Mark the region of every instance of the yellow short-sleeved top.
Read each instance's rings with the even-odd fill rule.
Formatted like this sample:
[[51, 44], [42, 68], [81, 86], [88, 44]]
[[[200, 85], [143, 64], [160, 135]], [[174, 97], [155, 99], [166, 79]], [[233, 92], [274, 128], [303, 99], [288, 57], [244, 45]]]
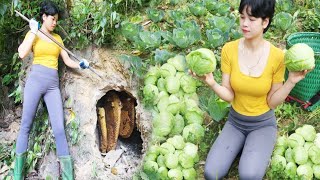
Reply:
[[226, 43], [222, 49], [221, 58], [221, 69], [223, 73], [230, 74], [230, 83], [232, 88], [234, 92], [234, 99], [231, 103], [234, 110], [239, 113], [243, 115], [250, 116], [257, 116], [262, 114], [270, 110], [270, 109], [267, 103], [267, 95], [270, 90], [273, 83], [280, 83], [284, 81], [284, 74], [285, 70], [284, 61], [284, 54], [282, 50], [278, 48], [271, 44], [270, 49], [269, 55], [265, 69], [260, 77], [251, 77], [246, 75], [241, 72], [238, 62], [238, 55], [239, 39], [234, 41]]
[[[32, 46], [33, 56], [34, 54], [33, 64], [39, 64], [50, 68], [57, 69], [58, 69], [58, 58], [62, 48], [53, 42], [49, 42], [45, 40], [43, 40], [37, 36], [36, 37]], [[61, 38], [58, 34], [52, 33], [53, 38], [63, 45], [63, 42]], [[29, 31], [26, 36], [25, 38], [29, 38], [28, 37], [31, 32]]]

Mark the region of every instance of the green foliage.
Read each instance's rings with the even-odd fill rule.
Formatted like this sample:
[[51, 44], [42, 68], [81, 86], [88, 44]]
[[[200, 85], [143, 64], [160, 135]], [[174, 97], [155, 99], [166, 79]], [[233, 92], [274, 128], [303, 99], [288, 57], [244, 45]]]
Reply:
[[319, 5], [318, 7], [306, 10], [301, 12], [301, 17], [302, 21], [301, 21], [303, 28], [305, 31], [314, 32], [320, 32], [320, 15], [319, 17], [320, 10]]

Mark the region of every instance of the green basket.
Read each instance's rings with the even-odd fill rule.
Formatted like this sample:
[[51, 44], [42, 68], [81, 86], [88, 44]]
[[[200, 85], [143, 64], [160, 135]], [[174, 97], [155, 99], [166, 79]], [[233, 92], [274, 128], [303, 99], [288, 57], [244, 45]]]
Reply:
[[[315, 66], [314, 70], [313, 70], [307, 74], [305, 78], [295, 85], [295, 86], [292, 90], [289, 95], [300, 100], [304, 102], [307, 102], [315, 95], [320, 91], [320, 33], [314, 32], [297, 32], [299, 33], [294, 33], [290, 35], [287, 39], [287, 49], [298, 43], [304, 43], [308, 45], [314, 50], [315, 56]], [[318, 102], [307, 108], [307, 109], [312, 111], [313, 110], [320, 105], [320, 101], [318, 101]], [[286, 70], [286, 79], [288, 74]]]

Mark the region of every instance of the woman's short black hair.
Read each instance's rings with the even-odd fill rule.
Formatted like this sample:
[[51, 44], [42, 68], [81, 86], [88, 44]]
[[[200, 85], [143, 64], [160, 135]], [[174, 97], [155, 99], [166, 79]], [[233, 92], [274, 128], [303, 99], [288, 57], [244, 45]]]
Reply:
[[[268, 26], [264, 29], [264, 33], [267, 31], [274, 15], [275, 7], [275, 0], [241, 0], [239, 8], [239, 12], [242, 13], [245, 8], [246, 8], [247, 13], [252, 16], [258, 18], [262, 18], [263, 20], [267, 18], [269, 18], [269, 22]], [[250, 9], [251, 11], [251, 12], [249, 11]], [[249, 6], [249, 10], [248, 8]]]
[[56, 4], [54, 2], [47, 0], [42, 2], [41, 1], [40, 8], [40, 19], [42, 22], [42, 18], [43, 14], [49, 15], [53, 16], [60, 13], [58, 8]]

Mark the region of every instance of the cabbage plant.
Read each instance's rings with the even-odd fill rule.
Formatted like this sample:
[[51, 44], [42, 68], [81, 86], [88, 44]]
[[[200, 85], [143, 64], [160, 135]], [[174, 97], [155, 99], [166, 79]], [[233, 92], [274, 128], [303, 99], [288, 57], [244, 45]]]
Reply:
[[290, 27], [293, 21], [293, 18], [291, 14], [284, 12], [279, 12], [279, 13], [275, 15], [274, 20], [275, 26], [279, 28], [284, 31], [288, 30]]
[[164, 17], [165, 14], [163, 10], [159, 10], [153, 9], [149, 8], [151, 9], [147, 9], [147, 14], [148, 18], [152, 20], [153, 22], [157, 22], [161, 21]]

